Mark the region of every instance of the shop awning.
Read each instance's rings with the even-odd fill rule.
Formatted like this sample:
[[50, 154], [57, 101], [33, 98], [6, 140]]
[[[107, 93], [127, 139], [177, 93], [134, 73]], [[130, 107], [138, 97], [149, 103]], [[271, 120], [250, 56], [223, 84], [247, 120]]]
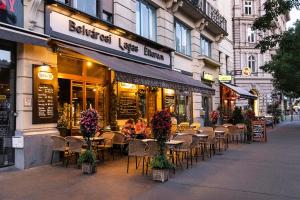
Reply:
[[79, 47], [63, 44], [59, 44], [60, 47], [68, 49], [89, 57], [93, 59], [102, 63], [116, 72], [116, 80], [121, 82], [125, 82], [150, 86], [174, 89], [185, 91], [198, 92], [196, 93], [214, 94], [215, 91], [211, 88], [187, 75], [181, 73], [173, 70], [163, 68], [155, 67], [148, 65], [139, 63], [108, 55], [98, 52]]
[[225, 83], [221, 83], [221, 84], [237, 93], [241, 98], [250, 99], [257, 99], [257, 96], [256, 96], [252, 94], [246, 90], [242, 88], [231, 84]]
[[34, 32], [13, 26], [8, 25], [1, 23], [0, 24], [0, 39], [8, 40], [14, 42], [28, 44], [36, 45], [41, 46], [47, 46], [48, 39], [47, 37]]

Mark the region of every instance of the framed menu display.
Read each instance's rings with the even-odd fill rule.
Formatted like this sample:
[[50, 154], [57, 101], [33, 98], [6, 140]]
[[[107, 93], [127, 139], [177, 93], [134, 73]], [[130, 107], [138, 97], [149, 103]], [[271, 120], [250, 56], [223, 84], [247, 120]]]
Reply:
[[57, 72], [57, 68], [43, 65], [44, 66], [38, 65], [33, 65], [33, 108], [32, 123], [35, 124], [52, 123], [56, 123], [58, 114], [57, 109], [57, 95], [58, 85]]
[[264, 120], [254, 120], [256, 121], [252, 121], [252, 137], [253, 141], [258, 141], [267, 142], [266, 127], [266, 121]]
[[119, 110], [118, 117], [119, 119], [123, 119], [134, 118], [136, 114], [137, 111], [137, 107], [136, 96], [135, 92], [127, 91], [120, 91], [119, 96]]

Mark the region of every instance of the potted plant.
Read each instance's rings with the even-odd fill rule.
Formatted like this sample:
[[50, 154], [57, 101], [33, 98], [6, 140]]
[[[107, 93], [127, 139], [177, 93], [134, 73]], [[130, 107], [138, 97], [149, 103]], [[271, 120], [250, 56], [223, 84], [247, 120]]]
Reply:
[[85, 174], [90, 174], [96, 172], [95, 157], [93, 153], [91, 143], [91, 139], [95, 134], [98, 128], [98, 122], [99, 116], [96, 110], [91, 108], [81, 113], [80, 125], [80, 129], [87, 144], [87, 150], [83, 153], [81, 154], [79, 158], [79, 162], [82, 166], [82, 172]]
[[61, 136], [64, 137], [68, 136], [68, 132], [70, 124], [70, 121], [68, 116], [69, 112], [69, 105], [66, 103], [65, 103], [59, 113], [59, 117], [57, 123], [57, 128], [59, 131]]
[[166, 149], [166, 144], [165, 144], [169, 137], [171, 132], [171, 115], [169, 111], [163, 110], [164, 111], [156, 112], [154, 115], [151, 122], [152, 126], [152, 132], [154, 137], [157, 141], [159, 149], [159, 153], [155, 156], [151, 162], [152, 172], [153, 176], [153, 180], [158, 181], [164, 182], [168, 180], [169, 174], [169, 169], [173, 167], [173, 166], [166, 157], [165, 153]]
[[241, 108], [235, 107], [235, 109], [234, 109], [231, 117], [229, 121], [229, 123], [236, 124], [245, 122], [244, 121], [244, 116], [243, 116]]

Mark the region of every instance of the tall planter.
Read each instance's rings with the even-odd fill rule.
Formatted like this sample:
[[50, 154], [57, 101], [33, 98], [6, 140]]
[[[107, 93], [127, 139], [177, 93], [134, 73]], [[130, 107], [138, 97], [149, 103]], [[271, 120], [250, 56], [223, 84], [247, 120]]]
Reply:
[[170, 135], [171, 129], [171, 116], [170, 112], [163, 110], [164, 111], [157, 112], [155, 113], [151, 122], [152, 126], [152, 130], [154, 137], [157, 141], [159, 149], [159, 153], [153, 159], [151, 163], [153, 180], [157, 181], [164, 182], [168, 180], [169, 173], [169, 169], [173, 167], [173, 166], [168, 160], [166, 157], [165, 153], [166, 149], [166, 142], [168, 139]]

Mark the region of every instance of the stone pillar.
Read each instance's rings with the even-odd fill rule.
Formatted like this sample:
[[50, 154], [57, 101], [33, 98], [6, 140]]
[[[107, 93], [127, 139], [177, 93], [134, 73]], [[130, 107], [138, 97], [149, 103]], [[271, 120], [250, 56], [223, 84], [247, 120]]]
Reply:
[[24, 104], [24, 102], [32, 102], [33, 92], [32, 87], [33, 89], [32, 74], [33, 64], [46, 64], [57, 68], [57, 58], [55, 53], [53, 53], [48, 49], [44, 47], [33, 46], [31, 45], [19, 44], [18, 47], [17, 57], [16, 92], [16, 110], [17, 114], [16, 121], [16, 135], [24, 137], [24, 149], [15, 149], [15, 166], [20, 169], [24, 169], [32, 167], [50, 163], [51, 152], [50, 139], [50, 135], [57, 135], [59, 134], [56, 128], [56, 124], [44, 124], [32, 125], [32, 107], [37, 105]]

